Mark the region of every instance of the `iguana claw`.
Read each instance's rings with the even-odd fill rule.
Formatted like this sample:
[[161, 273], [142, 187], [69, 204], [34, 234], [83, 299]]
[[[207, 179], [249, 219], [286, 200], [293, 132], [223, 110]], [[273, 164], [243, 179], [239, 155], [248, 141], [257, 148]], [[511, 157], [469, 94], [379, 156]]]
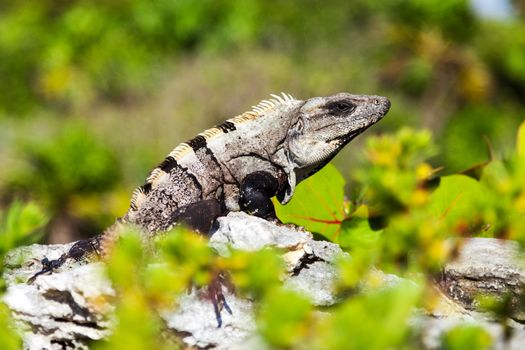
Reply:
[[52, 260], [47, 259], [49, 258], [44, 258], [41, 260], [42, 268], [41, 270], [28, 279], [27, 283], [32, 284], [36, 279], [39, 275], [45, 274], [49, 272], [51, 272], [57, 269], [61, 266], [63, 265], [67, 258], [67, 254], [63, 254], [60, 258]]

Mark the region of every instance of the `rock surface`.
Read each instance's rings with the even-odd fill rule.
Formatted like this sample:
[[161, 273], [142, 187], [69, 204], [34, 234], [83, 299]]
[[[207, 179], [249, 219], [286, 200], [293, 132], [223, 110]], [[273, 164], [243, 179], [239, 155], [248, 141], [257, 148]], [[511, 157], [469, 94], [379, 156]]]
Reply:
[[[109, 335], [111, 323], [109, 318], [113, 309], [111, 301], [115, 294], [109, 282], [103, 275], [103, 263], [97, 263], [76, 266], [52, 275], [42, 275], [32, 284], [25, 283], [32, 275], [40, 269], [40, 264], [35, 262], [46, 256], [50, 258], [58, 258], [61, 254], [69, 249], [70, 245], [33, 245], [12, 251], [6, 258], [7, 271], [4, 276], [8, 286], [4, 301], [12, 311], [14, 318], [22, 331], [25, 349], [87, 349], [86, 341], [101, 339]], [[17, 269], [18, 263], [27, 262]], [[27, 256], [33, 258], [28, 261]]]
[[287, 269], [291, 275], [285, 282], [286, 285], [308, 296], [314, 305], [330, 306], [337, 302], [333, 288], [333, 283], [336, 278], [336, 269], [333, 263], [338, 256], [343, 253], [338, 245], [325, 241], [314, 241], [311, 233], [296, 227], [288, 226], [278, 226], [265, 220], [242, 213], [230, 213], [227, 217], [219, 218], [219, 227], [210, 240], [210, 245], [216, 249], [221, 255], [228, 255], [229, 246], [241, 250], [252, 251], [272, 246], [286, 250], [283, 257], [287, 265]]
[[525, 269], [523, 257], [520, 256], [518, 244], [514, 242], [505, 240], [481, 238], [473, 238], [465, 241], [460, 248], [458, 258], [444, 266], [439, 283], [444, 292], [453, 300], [469, 310], [475, 310], [480, 306], [476, 296], [487, 295], [500, 299], [509, 296], [513, 319], [519, 322], [525, 322], [525, 311], [522, 304], [525, 281]]
[[[43, 257], [56, 258], [69, 249], [70, 245], [33, 245], [12, 251], [7, 257], [5, 279], [8, 285], [4, 300], [11, 310], [23, 335], [25, 349], [87, 349], [88, 341], [102, 339], [110, 335], [113, 322], [112, 315], [115, 293], [103, 272], [103, 263], [70, 266], [51, 275], [42, 275], [31, 285], [26, 283], [27, 279], [40, 269], [40, 261]], [[414, 314], [411, 322], [420, 330], [421, 342], [426, 349], [437, 349], [440, 345], [440, 337], [449, 329], [460, 324], [476, 324], [486, 329], [495, 340], [494, 349], [525, 349], [525, 332], [522, 324], [509, 320], [512, 336], [508, 342], [504, 342], [505, 331], [501, 325], [492, 321], [487, 315], [476, 312], [477, 305], [475, 296], [481, 292], [488, 292], [497, 297], [509, 294], [517, 304], [521, 294], [525, 273], [519, 262], [518, 249], [512, 242], [489, 239], [470, 239], [464, 241], [457, 259], [446, 266], [435, 288], [443, 294], [441, 300], [433, 310]], [[309, 296], [315, 305], [326, 306], [338, 302], [332, 285], [336, 277], [334, 261], [342, 252], [339, 246], [329, 242], [313, 240], [311, 233], [295, 227], [278, 225], [241, 213], [232, 213], [220, 219], [218, 228], [211, 238], [209, 243], [222, 255], [228, 256], [230, 247], [246, 250], [255, 250], [270, 246], [282, 248], [289, 274], [284, 284]], [[179, 336], [188, 347], [226, 349], [267, 349], [255, 332], [254, 305], [252, 301], [235, 296], [225, 291], [225, 296], [234, 314], [222, 313], [223, 326], [218, 329], [211, 303], [199, 297], [196, 290], [182, 297], [176, 310], [166, 310], [161, 313], [167, 328]], [[399, 282], [401, 278], [374, 270], [386, 288]], [[516, 306], [515, 320], [523, 321], [522, 308]]]
[[[39, 276], [33, 284], [26, 284], [27, 279], [41, 269], [39, 261], [44, 257], [57, 258], [72, 245], [34, 245], [14, 250], [7, 256], [5, 277], [8, 287], [4, 300], [11, 310], [22, 332], [26, 349], [86, 349], [88, 341], [102, 339], [110, 334], [112, 303], [115, 293], [103, 272], [102, 262], [67, 267], [50, 275]], [[220, 254], [229, 255], [229, 245], [237, 249], [254, 250], [270, 246], [282, 248], [289, 273], [285, 284], [310, 296], [314, 305], [331, 305], [337, 301], [334, 295], [333, 284], [335, 277], [334, 259], [340, 254], [344, 254], [338, 246], [332, 243], [314, 241], [310, 233], [292, 226], [278, 226], [259, 218], [242, 213], [231, 213], [226, 217], [220, 218], [218, 228], [211, 238], [210, 243]], [[228, 349], [236, 346], [241, 349], [246, 342], [253, 341], [255, 326], [252, 302], [230, 294], [225, 290], [227, 301], [234, 313], [222, 312], [223, 324], [221, 328], [217, 328], [212, 304], [198, 296], [195, 291], [182, 297], [176, 310], [166, 310], [161, 314], [168, 328], [179, 334], [187, 345], [202, 348]]]

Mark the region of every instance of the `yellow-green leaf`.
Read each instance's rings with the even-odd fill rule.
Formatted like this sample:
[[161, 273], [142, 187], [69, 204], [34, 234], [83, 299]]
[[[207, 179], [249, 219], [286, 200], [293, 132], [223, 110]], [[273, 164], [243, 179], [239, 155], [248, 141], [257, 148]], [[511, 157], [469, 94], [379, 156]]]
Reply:
[[486, 192], [478, 181], [469, 177], [461, 175], [442, 176], [439, 186], [431, 196], [430, 207], [435, 217], [444, 219], [451, 223], [459, 219], [466, 219], [473, 218], [479, 208], [486, 200]]

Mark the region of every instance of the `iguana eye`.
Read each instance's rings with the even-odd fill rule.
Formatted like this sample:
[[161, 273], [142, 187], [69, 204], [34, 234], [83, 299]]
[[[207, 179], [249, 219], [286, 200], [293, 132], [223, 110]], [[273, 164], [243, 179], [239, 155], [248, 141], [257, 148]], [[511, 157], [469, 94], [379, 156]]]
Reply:
[[337, 115], [343, 114], [347, 114], [353, 112], [353, 111], [356, 107], [352, 102], [342, 100], [344, 101], [335, 101], [331, 103], [327, 106], [328, 110]]
[[352, 110], [352, 109], [356, 107], [352, 104], [345, 102], [340, 102], [336, 104], [336, 107], [339, 112], [340, 111], [344, 112]]

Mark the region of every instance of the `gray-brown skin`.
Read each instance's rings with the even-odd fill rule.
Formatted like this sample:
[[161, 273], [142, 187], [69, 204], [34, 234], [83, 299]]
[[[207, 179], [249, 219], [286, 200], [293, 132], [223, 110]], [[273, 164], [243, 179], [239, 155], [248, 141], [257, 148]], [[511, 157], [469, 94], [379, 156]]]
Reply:
[[152, 171], [145, 184], [135, 191], [128, 212], [102, 234], [90, 239], [77, 242], [65, 256], [53, 261], [44, 258], [42, 271], [32, 277], [51, 271], [70, 259], [83, 260], [106, 256], [118, 238], [121, 223], [130, 223], [139, 227], [147, 240], [157, 233], [168, 230], [174, 225], [182, 222], [206, 234], [217, 217], [224, 215], [231, 211], [244, 211], [264, 218], [276, 220], [274, 209], [270, 198], [276, 196], [282, 204], [286, 204], [292, 197], [297, 184], [323, 167], [352, 139], [377, 122], [387, 113], [391, 102], [385, 97], [340, 93], [330, 96], [299, 100], [283, 93], [260, 103], [251, 110], [205, 131], [194, 138], [176, 147], [157, 168]]

